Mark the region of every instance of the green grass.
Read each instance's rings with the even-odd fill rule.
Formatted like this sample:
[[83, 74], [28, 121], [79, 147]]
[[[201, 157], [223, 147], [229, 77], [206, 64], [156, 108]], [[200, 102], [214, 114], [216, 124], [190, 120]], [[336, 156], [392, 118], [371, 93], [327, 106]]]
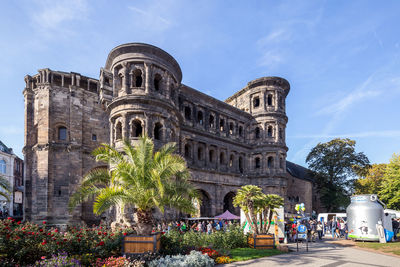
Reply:
[[260, 258], [263, 257], [267, 257], [277, 255], [285, 253], [276, 249], [262, 249], [242, 248], [237, 248], [235, 249], [230, 250], [231, 256], [233, 262], [239, 261], [243, 261]]
[[400, 255], [400, 242], [379, 243], [375, 242], [355, 242], [356, 246], [364, 248], [368, 248], [376, 250], [383, 252], [397, 254], [395, 255]]

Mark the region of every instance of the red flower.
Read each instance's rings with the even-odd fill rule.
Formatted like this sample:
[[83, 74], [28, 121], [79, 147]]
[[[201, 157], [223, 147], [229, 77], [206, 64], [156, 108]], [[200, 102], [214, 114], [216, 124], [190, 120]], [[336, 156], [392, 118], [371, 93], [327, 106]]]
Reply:
[[61, 243], [57, 241], [56, 244], [59, 245]]
[[20, 225], [21, 223], [21, 221], [18, 221], [17, 224]]
[[128, 235], [126, 234], [128, 233], [123, 233], [124, 236]]
[[101, 235], [103, 233], [99, 232], [98, 231], [98, 235]]
[[104, 241], [100, 241], [102, 242], [99, 242], [97, 246], [103, 246], [105, 244]]
[[63, 239], [65, 243], [67, 240], [67, 239]]
[[47, 244], [46, 240], [45, 240], [40, 244], [44, 245]]
[[39, 229], [40, 232], [43, 232], [43, 229]]
[[46, 221], [41, 222], [44, 224], [46, 224]]
[[78, 242], [82, 241], [80, 240], [82, 239], [78, 239]]
[[8, 217], [7, 220], [12, 220], [13, 218], [12, 217]]
[[102, 234], [106, 236], [108, 234], [105, 232]]
[[47, 235], [51, 236], [49, 235], [51, 235], [50, 231]]
[[53, 231], [57, 233], [58, 231], [58, 229], [56, 229]]

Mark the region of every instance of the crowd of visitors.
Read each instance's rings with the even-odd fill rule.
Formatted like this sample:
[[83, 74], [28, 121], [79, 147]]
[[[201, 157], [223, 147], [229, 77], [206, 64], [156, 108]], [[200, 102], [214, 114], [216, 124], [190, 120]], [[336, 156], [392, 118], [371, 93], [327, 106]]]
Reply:
[[295, 220], [293, 222], [285, 224], [285, 231], [289, 242], [296, 242], [298, 238], [298, 226], [301, 224], [305, 225], [307, 232], [306, 231], [308, 242], [314, 242], [317, 240], [321, 240], [323, 236], [327, 234], [331, 234], [333, 238], [343, 238], [348, 239], [348, 231], [347, 224], [343, 219], [334, 220], [324, 223], [320, 221], [313, 219], [301, 219]]

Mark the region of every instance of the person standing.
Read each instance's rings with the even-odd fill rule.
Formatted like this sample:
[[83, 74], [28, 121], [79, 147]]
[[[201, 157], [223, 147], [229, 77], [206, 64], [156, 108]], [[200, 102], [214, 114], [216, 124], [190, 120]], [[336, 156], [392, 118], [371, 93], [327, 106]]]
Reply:
[[323, 239], [322, 238], [323, 226], [321, 222], [322, 221], [318, 221], [316, 228], [318, 235], [319, 240]]
[[337, 226], [335, 221], [333, 220], [335, 219], [331, 219], [330, 223], [331, 227], [332, 238], [334, 239], [335, 238], [336, 230], [336, 226]]
[[212, 232], [212, 225], [210, 220], [207, 225], [207, 233], [210, 235]]

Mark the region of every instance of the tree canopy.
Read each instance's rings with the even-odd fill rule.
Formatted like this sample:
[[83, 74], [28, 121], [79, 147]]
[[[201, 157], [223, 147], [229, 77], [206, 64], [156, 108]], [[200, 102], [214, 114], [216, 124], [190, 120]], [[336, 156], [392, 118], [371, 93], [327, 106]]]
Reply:
[[367, 167], [364, 171], [360, 172], [360, 178], [356, 180], [354, 184], [355, 188], [355, 194], [378, 194], [379, 190], [380, 190], [384, 175], [385, 175], [387, 164], [373, 164], [369, 167]]
[[11, 186], [7, 179], [5, 177], [1, 176], [0, 177], [0, 196], [2, 196], [8, 200], [9, 202], [10, 200], [9, 195], [11, 190]]
[[386, 204], [388, 208], [400, 210], [400, 155], [394, 154], [391, 159], [389, 164], [387, 164], [383, 177], [378, 194], [378, 197]]
[[354, 140], [337, 138], [325, 143], [319, 143], [311, 150], [306, 159], [309, 167], [312, 171], [317, 182], [322, 203], [328, 211], [336, 211], [343, 210], [349, 202], [349, 198], [353, 189], [354, 178], [359, 170], [365, 168], [369, 165], [369, 161], [366, 155], [361, 152], [357, 153], [355, 150], [355, 146], [356, 142]]

